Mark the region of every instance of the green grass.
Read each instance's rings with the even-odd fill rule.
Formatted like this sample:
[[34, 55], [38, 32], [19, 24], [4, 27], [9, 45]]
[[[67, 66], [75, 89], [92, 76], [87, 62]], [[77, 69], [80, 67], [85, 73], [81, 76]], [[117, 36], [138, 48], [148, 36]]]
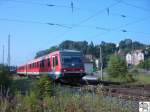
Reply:
[[[129, 107], [121, 107], [123, 106], [119, 105], [119, 102], [111, 101], [111, 102], [104, 99], [103, 93], [99, 92], [95, 93], [94, 96], [91, 92], [91, 94], [87, 94], [84, 92], [81, 93], [83, 94], [77, 94], [70, 92], [66, 91], [62, 91], [62, 90], [58, 88], [60, 87], [56, 88], [56, 92], [54, 95], [48, 96], [41, 98], [37, 95], [37, 92], [33, 89], [32, 88], [37, 85], [36, 84], [35, 82], [39, 80], [30, 80], [26, 78], [21, 78], [23, 79], [15, 79], [13, 82], [13, 86], [15, 93], [14, 91], [13, 97], [9, 98], [5, 98], [0, 96], [0, 112], [131, 112], [133, 108]], [[26, 94], [20, 94], [22, 93], [18, 91], [21, 90], [25, 90], [26, 92]]]
[[90, 95], [77, 95], [69, 94], [71, 95], [65, 94], [61, 94], [56, 96], [48, 97], [50, 96], [43, 98], [45, 99], [38, 99], [35, 93], [34, 92], [30, 92], [26, 95], [22, 95], [18, 93], [15, 94], [14, 99], [13, 98], [10, 102], [6, 99], [0, 100], [0, 112], [130, 112], [133, 110], [129, 107], [123, 107], [119, 106], [116, 102], [108, 102], [103, 99], [103, 96], [99, 95], [95, 95], [94, 97]]
[[[134, 74], [133, 77], [135, 80], [136, 81], [132, 83], [139, 84], [150, 84], [150, 74], [144, 74], [138, 73], [140, 74]], [[127, 82], [123, 79], [119, 78], [110, 78], [107, 76], [106, 76], [102, 79], [106, 81], [119, 82]]]
[[150, 74], [138, 74], [136, 77], [135, 75], [135, 79], [138, 81], [136, 83], [146, 84], [150, 84]]

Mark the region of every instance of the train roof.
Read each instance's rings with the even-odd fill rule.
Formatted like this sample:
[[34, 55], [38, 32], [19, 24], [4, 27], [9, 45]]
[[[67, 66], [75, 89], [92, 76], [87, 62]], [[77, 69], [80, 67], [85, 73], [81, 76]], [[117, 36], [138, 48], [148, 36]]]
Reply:
[[59, 52], [75, 52], [80, 53], [80, 51], [75, 50], [71, 50], [66, 49], [62, 50], [59, 50]]
[[69, 52], [74, 53], [82, 53], [80, 51], [74, 50], [64, 49], [62, 50], [58, 50], [47, 54], [43, 56], [37, 58], [29, 61], [25, 64], [19, 65], [20, 66], [25, 66], [27, 64], [33, 63], [41, 60], [47, 58], [51, 57], [50, 56], [49, 54], [53, 54], [61, 52], [59, 53], [65, 53]]

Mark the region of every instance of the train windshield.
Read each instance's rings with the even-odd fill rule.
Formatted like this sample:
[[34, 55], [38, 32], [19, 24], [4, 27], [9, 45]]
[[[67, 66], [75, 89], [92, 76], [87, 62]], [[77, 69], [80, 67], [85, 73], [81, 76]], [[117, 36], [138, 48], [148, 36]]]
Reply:
[[73, 63], [77, 64], [78, 63], [82, 63], [81, 58], [81, 57], [68, 56], [63, 56], [62, 59], [62, 63], [65, 63], [63, 64], [68, 63]]
[[76, 53], [64, 52], [66, 53], [61, 53], [61, 58], [62, 66], [65, 67], [79, 67], [83, 66], [82, 57], [81, 53], [77, 52], [79, 53], [74, 52]]

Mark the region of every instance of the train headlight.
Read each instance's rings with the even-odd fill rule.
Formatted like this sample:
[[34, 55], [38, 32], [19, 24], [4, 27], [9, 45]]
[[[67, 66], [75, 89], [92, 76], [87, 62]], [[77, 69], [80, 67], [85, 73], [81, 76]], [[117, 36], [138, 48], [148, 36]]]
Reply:
[[79, 70], [82, 72], [85, 70], [81, 69]]
[[66, 72], [65, 68], [63, 71]]

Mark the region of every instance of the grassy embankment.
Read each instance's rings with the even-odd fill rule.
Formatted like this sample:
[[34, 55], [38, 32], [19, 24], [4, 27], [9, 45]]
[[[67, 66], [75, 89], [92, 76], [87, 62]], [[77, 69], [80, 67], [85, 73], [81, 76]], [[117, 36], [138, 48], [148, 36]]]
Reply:
[[[150, 74], [139, 73], [137, 74], [133, 74], [134, 81], [132, 82], [129, 83], [139, 84], [150, 84]], [[118, 82], [123, 82], [128, 83], [127, 81], [122, 78], [111, 78], [107, 76], [105, 76], [103, 80], [107, 81]]]
[[142, 84], [150, 84], [150, 74], [139, 74], [134, 78], [138, 81], [135, 83], [139, 84], [137, 83]]
[[[85, 94], [77, 94], [65, 92], [65, 93], [58, 90], [54, 94], [50, 96], [46, 96], [41, 98], [42, 97], [38, 95], [35, 89], [38, 80], [31, 80], [27, 79], [23, 78], [25, 79], [20, 79], [14, 80], [12, 84], [13, 89], [16, 89], [14, 94], [13, 97], [9, 98], [0, 97], [0, 112], [130, 112], [132, 111], [130, 107], [122, 107], [117, 103], [119, 102], [110, 102], [104, 99], [103, 93], [99, 92], [96, 93], [93, 98], [93, 95]], [[25, 91], [25, 94], [20, 94], [22, 93], [18, 90]]]

